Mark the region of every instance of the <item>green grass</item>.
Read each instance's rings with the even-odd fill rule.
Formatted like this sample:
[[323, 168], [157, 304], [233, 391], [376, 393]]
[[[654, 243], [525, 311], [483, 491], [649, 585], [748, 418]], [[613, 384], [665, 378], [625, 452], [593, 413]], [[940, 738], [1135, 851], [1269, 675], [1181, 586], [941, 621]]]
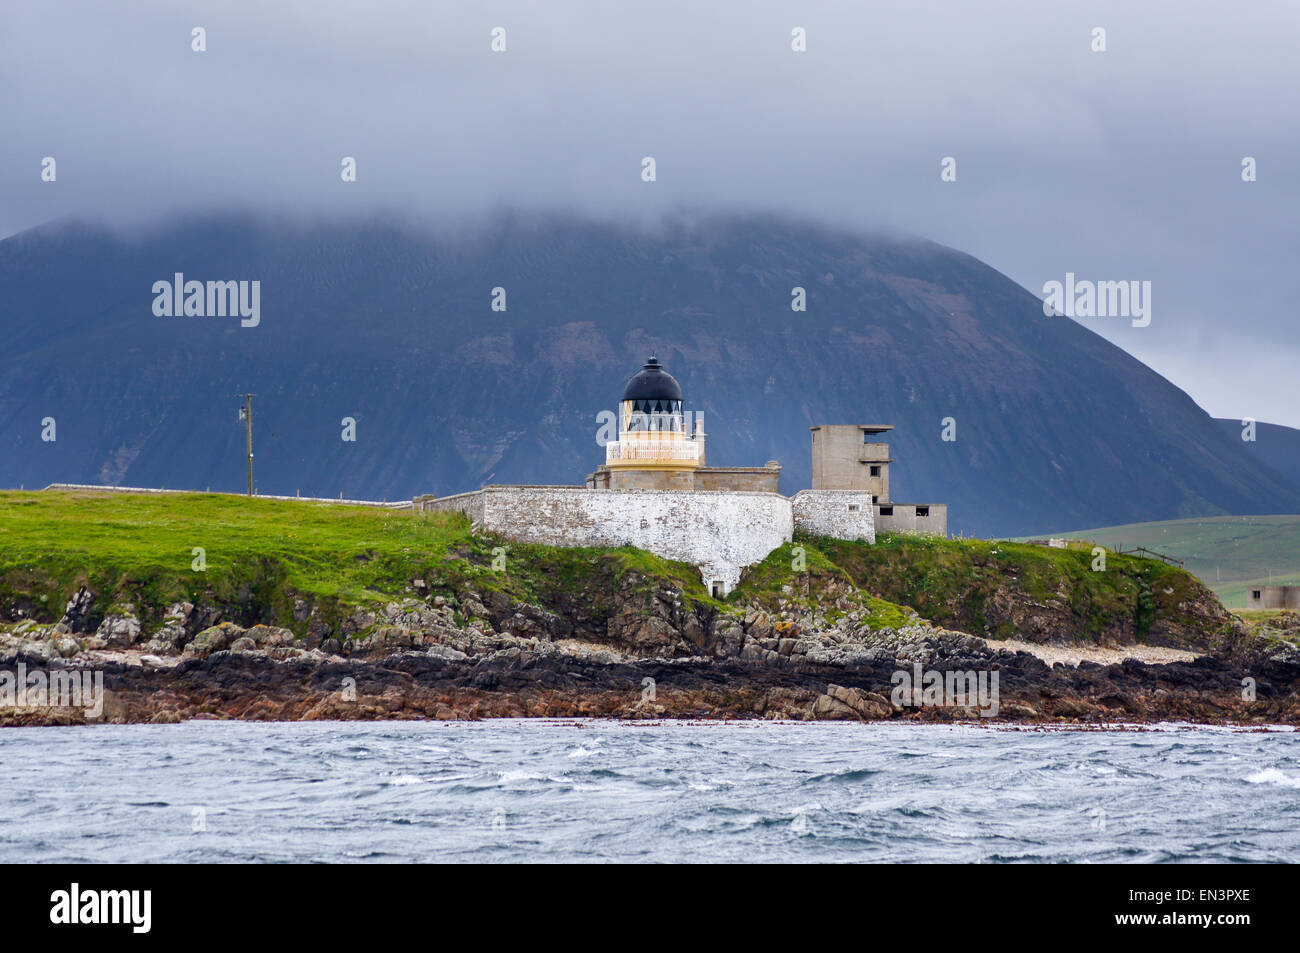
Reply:
[[[802, 537], [791, 543], [786, 543], [774, 550], [761, 562], [746, 569], [740, 585], [732, 596], [762, 602], [783, 598], [804, 605], [832, 579], [838, 579], [847, 584], [852, 584], [847, 575], [818, 548], [815, 540]], [[782, 592], [788, 586], [790, 592]]]
[[[300, 597], [331, 627], [354, 609], [413, 595], [412, 580], [424, 580], [421, 592], [455, 601], [468, 589], [490, 599], [495, 592], [554, 611], [587, 630], [600, 632], [616, 610], [671, 587], [685, 610], [738, 615], [746, 606], [819, 608], [832, 625], [850, 602], [866, 607], [870, 628], [896, 628], [920, 617], [976, 634], [1015, 636], [1005, 607], [1053, 605], [1068, 615], [1069, 630], [1078, 638], [1103, 639], [1124, 624], [1144, 635], [1155, 619], [1178, 620], [1180, 602], [1194, 602], [1204, 591], [1189, 574], [1150, 560], [1111, 555], [1106, 572], [1092, 572], [1090, 552], [1012, 543], [881, 534], [876, 544], [800, 536], [745, 572], [740, 587], [723, 601], [709, 596], [695, 567], [631, 548], [564, 548], [514, 543], [474, 532], [461, 514], [420, 514], [338, 504], [197, 493], [146, 495], [88, 491], [0, 492], [0, 605], [46, 622], [58, 620], [70, 596], [83, 584], [97, 595], [92, 624], [113, 604], [132, 603], [145, 624], [159, 624], [167, 606], [180, 600], [219, 606], [230, 621], [284, 625], [303, 635], [307, 625], [293, 613]], [[194, 570], [195, 548], [204, 549], [206, 571]], [[492, 568], [499, 549], [505, 552], [505, 570]]]
[[849, 574], [826, 554], [827, 539], [800, 535], [794, 541], [777, 548], [762, 561], [744, 571], [741, 583], [727, 599], [732, 603], [753, 603], [775, 611], [781, 601], [804, 609], [825, 608], [828, 621], [834, 623], [843, 611], [829, 606], [839, 596], [846, 596], [870, 610], [864, 620], [871, 630], [894, 629], [915, 621], [915, 613], [905, 607], [860, 591]]
[[1185, 561], [1186, 568], [1209, 586], [1229, 608], [1244, 608], [1248, 590], [1269, 583], [1270, 570], [1273, 584], [1300, 584], [1300, 515], [1210, 517], [1133, 524], [1042, 535], [1034, 538], [1058, 537], [1079, 540], [1090, 540], [1111, 548], [1129, 548], [1140, 545]]
[[1093, 572], [1090, 550], [1056, 549], [1005, 541], [959, 540], [881, 533], [875, 544], [827, 539], [816, 540], [819, 550], [858, 586], [891, 603], [911, 607], [923, 617], [943, 625], [996, 638], [1015, 637], [1018, 633], [1006, 610], [1009, 603], [1055, 606], [1069, 617], [1069, 629], [1076, 638], [1103, 641], [1131, 622], [1138, 638], [1144, 638], [1155, 620], [1178, 621], [1184, 616], [1179, 604], [1193, 600], [1200, 586], [1186, 573], [1153, 560], [1109, 554], [1104, 572]]
[[1277, 617], [1288, 611], [1276, 609], [1256, 610], [1238, 609], [1233, 612], [1247, 623], [1270, 622]]
[[[519, 600], [581, 588], [595, 578], [603, 590], [636, 572], [647, 588], [666, 578], [681, 585], [686, 600], [713, 603], [694, 568], [633, 549], [564, 549], [516, 544], [471, 533], [468, 520], [460, 514], [398, 512], [339, 504], [269, 500], [231, 495], [190, 493], [142, 495], [86, 491], [0, 492], [0, 602], [26, 604], [30, 613], [47, 621], [58, 619], [68, 598], [84, 583], [97, 595], [97, 616], [114, 603], [132, 602], [143, 616], [157, 619], [168, 604], [179, 600], [217, 602], [240, 608], [243, 617], [301, 628], [292, 621], [293, 600], [301, 595], [333, 616], [352, 608], [410, 594], [410, 581], [423, 578], [430, 592], [451, 597], [469, 582], [478, 591], [500, 590]], [[506, 549], [505, 572], [492, 569], [495, 547]], [[194, 570], [194, 548], [204, 549], [206, 571]]]

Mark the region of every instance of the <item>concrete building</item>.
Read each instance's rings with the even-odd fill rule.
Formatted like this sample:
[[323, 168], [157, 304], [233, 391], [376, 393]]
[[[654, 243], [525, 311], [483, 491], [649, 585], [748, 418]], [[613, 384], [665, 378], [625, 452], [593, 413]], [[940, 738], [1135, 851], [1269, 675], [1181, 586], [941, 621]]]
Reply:
[[890, 488], [890, 466], [894, 461], [889, 452], [889, 444], [871, 439], [893, 429], [893, 425], [821, 425], [812, 427], [812, 490], [865, 493], [871, 496], [876, 531], [925, 534], [947, 536], [947, 505], [935, 503], [899, 503], [892, 500]]
[[[680, 385], [653, 356], [626, 384], [619, 406], [617, 439], [605, 445], [605, 459], [580, 486], [494, 486], [443, 498], [424, 496], [412, 500], [415, 511], [459, 511], [468, 515], [476, 528], [522, 542], [577, 546], [633, 546], [695, 565], [712, 594], [724, 596], [738, 584], [743, 569], [760, 561], [798, 532], [874, 542], [879, 500], [888, 501], [888, 445], [863, 443], [863, 435], [883, 432], [890, 427], [813, 427], [814, 487], [788, 498], [778, 493], [780, 464], [770, 460], [761, 467], [707, 467], [702, 419], [685, 411]], [[909, 504], [910, 514], [887, 514], [899, 531], [945, 532], [947, 507]]]
[[1300, 611], [1300, 585], [1267, 585], [1247, 590], [1247, 609], [1287, 609]]

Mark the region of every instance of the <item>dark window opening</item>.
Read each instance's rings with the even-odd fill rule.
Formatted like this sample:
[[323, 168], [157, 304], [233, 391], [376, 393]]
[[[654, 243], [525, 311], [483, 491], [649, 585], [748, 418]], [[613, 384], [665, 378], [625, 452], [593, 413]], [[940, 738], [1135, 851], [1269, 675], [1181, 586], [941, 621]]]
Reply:
[[916, 515], [919, 517], [929, 517], [929, 506], [918, 506], [916, 509]]
[[880, 509], [880, 516], [893, 516], [893, 506], [882, 506]]
[[1262, 594], [1260, 590], [1252, 590], [1252, 598], [1259, 599]]
[[875, 477], [879, 477], [881, 469], [879, 465], [870, 465], [869, 470], [870, 476]]

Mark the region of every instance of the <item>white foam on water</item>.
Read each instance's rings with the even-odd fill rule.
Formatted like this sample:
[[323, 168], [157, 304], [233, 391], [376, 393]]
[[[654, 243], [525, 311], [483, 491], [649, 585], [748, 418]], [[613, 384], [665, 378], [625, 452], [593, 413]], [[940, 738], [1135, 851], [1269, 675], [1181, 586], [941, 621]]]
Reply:
[[1248, 776], [1245, 780], [1250, 783], [1259, 784], [1268, 784], [1281, 787], [1294, 788], [1300, 788], [1300, 777], [1293, 777], [1288, 775], [1276, 768], [1269, 768]]
[[500, 774], [499, 783], [511, 783], [519, 781], [536, 780], [542, 780], [544, 776], [519, 770], [512, 770]]

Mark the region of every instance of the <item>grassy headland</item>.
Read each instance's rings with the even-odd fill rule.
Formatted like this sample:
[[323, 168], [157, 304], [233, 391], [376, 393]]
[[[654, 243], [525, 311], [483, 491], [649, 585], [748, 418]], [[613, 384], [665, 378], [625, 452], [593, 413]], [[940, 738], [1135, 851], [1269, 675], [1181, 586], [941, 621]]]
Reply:
[[[10, 663], [102, 671], [108, 691], [104, 719], [168, 724], [192, 718], [267, 720], [523, 717], [726, 717], [950, 720], [981, 717], [964, 705], [907, 707], [890, 694], [897, 669], [920, 661], [965, 672], [993, 665], [1002, 673], [1000, 712], [1014, 720], [1294, 722], [1300, 617], [1285, 612], [1246, 631], [1193, 575], [1159, 562], [1111, 554], [1098, 572], [1090, 550], [882, 534], [875, 544], [800, 536], [746, 571], [737, 590], [722, 600], [708, 595], [695, 568], [630, 548], [564, 548], [518, 544], [475, 532], [460, 514], [422, 514], [341, 504], [190, 493], [0, 492], [0, 651]], [[1052, 655], [1077, 642], [1195, 649], [1211, 657], [1144, 650], [1119, 653], [1123, 664], [1051, 665]], [[90, 719], [83, 706], [0, 706], [0, 724], [74, 724]], [[991, 644], [973, 635], [1054, 644], [1052, 649]], [[1246, 675], [1259, 681], [1258, 704], [1241, 696]], [[658, 695], [645, 700], [646, 678], [658, 686]], [[1077, 662], [1096, 647], [1073, 649]]]
[[[81, 585], [94, 592], [97, 615], [129, 602], [146, 626], [160, 623], [168, 605], [181, 601], [222, 605], [228, 619], [302, 629], [293, 607], [303, 599], [327, 618], [340, 618], [355, 608], [410, 595], [445, 597], [452, 605], [466, 588], [581, 616], [597, 626], [633, 588], [648, 593], [669, 588], [686, 607], [709, 615], [743, 614], [746, 606], [816, 608], [851, 590], [868, 607], [872, 629], [902, 626], [915, 613], [938, 624], [992, 638], [1203, 645], [1213, 641], [1228, 617], [1194, 576], [1156, 561], [1108, 554], [1106, 571], [1093, 572], [1091, 553], [1013, 543], [881, 535], [876, 545], [802, 536], [747, 571], [738, 590], [723, 601], [708, 595], [695, 568], [632, 548], [566, 548], [517, 544], [474, 533], [460, 514], [416, 514], [345, 505], [186, 493], [143, 495], [83, 491], [0, 492], [0, 615], [54, 622]], [[206, 568], [196, 569], [196, 549], [202, 549]]]
[[[295, 627], [292, 602], [300, 597], [336, 616], [353, 608], [410, 594], [418, 579], [425, 594], [456, 600], [455, 593], [468, 585], [479, 592], [500, 590], [516, 600], [536, 602], [599, 577], [615, 587], [627, 574], [674, 583], [691, 600], [711, 602], [694, 568], [633, 549], [566, 549], [516, 544], [473, 534], [467, 519], [459, 514], [399, 512], [351, 505], [274, 500], [202, 493], [128, 494], [88, 491], [0, 492], [0, 611], [17, 606], [41, 621], [58, 620], [69, 597], [83, 585], [96, 594], [98, 615], [118, 603], [132, 603], [143, 620], [157, 620], [174, 601], [215, 602], [235, 609], [240, 620]], [[505, 571], [493, 570], [496, 547], [504, 548]], [[202, 549], [203, 569], [196, 568], [196, 549]]]

